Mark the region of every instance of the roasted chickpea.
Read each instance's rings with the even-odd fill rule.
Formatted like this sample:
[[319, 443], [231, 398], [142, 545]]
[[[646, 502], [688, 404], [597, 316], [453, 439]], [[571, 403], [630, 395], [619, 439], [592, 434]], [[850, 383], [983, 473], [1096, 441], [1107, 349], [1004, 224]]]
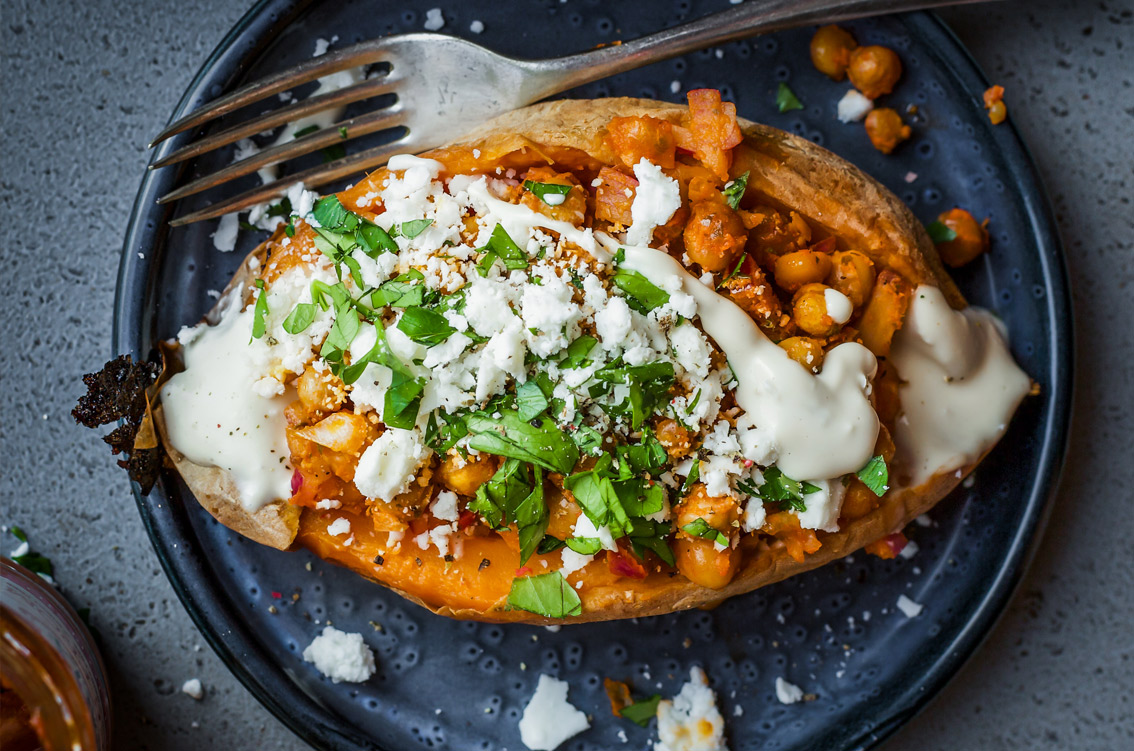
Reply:
[[938, 220], [956, 234], [955, 239], [935, 244], [944, 263], [952, 267], [958, 267], [969, 263], [989, 248], [989, 236], [986, 228], [976, 221], [972, 214], [962, 208], [955, 208], [939, 215]]
[[657, 439], [662, 445], [671, 459], [677, 459], [687, 456], [693, 448], [689, 429], [674, 419], [664, 418], [657, 423], [656, 430]]
[[857, 46], [857, 42], [849, 32], [837, 25], [826, 25], [817, 30], [810, 43], [810, 51], [811, 59], [815, 68], [835, 81], [841, 81], [846, 75], [851, 53]]
[[867, 115], [865, 122], [866, 132], [873, 146], [883, 153], [889, 154], [903, 141], [908, 139], [911, 134], [911, 128], [903, 123], [899, 114], [891, 108], [876, 108]]
[[747, 241], [747, 232], [742, 221], [735, 211], [719, 200], [695, 202], [691, 208], [691, 214], [683, 233], [685, 248], [689, 258], [707, 271], [716, 272], [731, 270], [743, 252]]
[[296, 387], [299, 400], [311, 411], [332, 412], [342, 405], [345, 399], [345, 388], [341, 380], [330, 372], [319, 372], [312, 369], [306, 369], [296, 380]]
[[983, 100], [991, 123], [995, 125], [1005, 121], [1007, 114], [1006, 104], [1003, 102], [1004, 88], [998, 85], [994, 85], [988, 89], [983, 94]]
[[821, 342], [815, 338], [796, 336], [782, 340], [777, 344], [787, 352], [789, 357], [811, 372], [818, 372], [821, 368], [825, 354]]
[[902, 65], [896, 53], [887, 47], [873, 45], [857, 48], [850, 53], [850, 59], [846, 72], [852, 84], [867, 98], [875, 99], [892, 91], [902, 73]]
[[774, 266], [774, 277], [777, 285], [786, 291], [793, 292], [808, 283], [822, 282], [828, 275], [831, 269], [832, 261], [828, 254], [811, 250], [799, 250], [777, 257]]
[[868, 300], [874, 284], [876, 276], [873, 261], [863, 253], [856, 251], [837, 251], [832, 256], [832, 267], [826, 283], [850, 299], [855, 308], [861, 307]]
[[735, 531], [739, 512], [738, 506], [735, 500], [728, 496], [717, 497], [708, 495], [706, 486], [702, 483], [696, 483], [675, 509], [677, 527], [683, 527], [693, 523], [699, 518], [703, 519], [709, 526], [729, 536]]
[[730, 548], [718, 550], [713, 542], [707, 539], [680, 537], [674, 541], [673, 549], [676, 567], [680, 573], [695, 584], [712, 589], [721, 589], [729, 583], [735, 575], [741, 559], [739, 552]]
[[444, 457], [437, 471], [437, 478], [445, 487], [459, 495], [468, 496], [475, 495], [478, 489], [494, 475], [497, 469], [495, 460], [486, 454], [465, 458], [457, 454], [449, 454]]
[[827, 309], [826, 292], [830, 288], [823, 284], [813, 283], [802, 286], [795, 294], [793, 298], [793, 318], [800, 329], [816, 337], [830, 337], [839, 331], [841, 325], [830, 316]]

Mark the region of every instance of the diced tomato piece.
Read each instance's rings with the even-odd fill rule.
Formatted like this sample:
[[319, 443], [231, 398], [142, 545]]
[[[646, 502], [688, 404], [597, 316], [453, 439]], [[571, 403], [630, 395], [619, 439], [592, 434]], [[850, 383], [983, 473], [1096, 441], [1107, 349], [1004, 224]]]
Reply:
[[595, 218], [627, 226], [632, 223], [631, 208], [638, 183], [636, 179], [617, 170], [604, 166], [599, 173], [600, 183], [596, 190], [596, 199]]
[[515, 570], [515, 577], [524, 577], [532, 574], [532, 569], [526, 565]]
[[608, 125], [607, 141], [625, 166], [632, 167], [644, 159], [667, 169], [673, 168], [675, 163], [676, 141], [673, 127], [669, 122], [648, 116], [614, 117]]
[[467, 509], [463, 509], [459, 514], [458, 525], [458, 529], [463, 530], [477, 523], [479, 517], [476, 513]]
[[644, 563], [628, 552], [620, 549], [615, 552], [608, 551], [606, 558], [609, 571], [616, 576], [637, 579], [644, 579], [648, 575]]
[[909, 541], [902, 532], [897, 532], [882, 538], [866, 546], [865, 551], [882, 559], [887, 560], [895, 558], [905, 548]]
[[724, 183], [729, 179], [729, 168], [731, 164], [731, 149], [740, 144], [743, 138], [736, 116], [735, 104], [721, 101], [720, 91], [713, 89], [699, 89], [688, 92], [689, 116], [686, 128], [675, 128], [677, 147], [692, 153]]

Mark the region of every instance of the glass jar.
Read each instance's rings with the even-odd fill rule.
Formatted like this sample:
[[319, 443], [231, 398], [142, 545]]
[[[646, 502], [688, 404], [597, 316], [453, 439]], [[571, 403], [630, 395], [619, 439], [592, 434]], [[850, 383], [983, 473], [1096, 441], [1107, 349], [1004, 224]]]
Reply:
[[6, 751], [42, 748], [46, 751], [109, 751], [111, 718], [109, 689], [102, 660], [87, 628], [63, 597], [37, 575], [5, 558], [0, 558], [0, 665], [4, 692], [0, 694], [0, 743]]

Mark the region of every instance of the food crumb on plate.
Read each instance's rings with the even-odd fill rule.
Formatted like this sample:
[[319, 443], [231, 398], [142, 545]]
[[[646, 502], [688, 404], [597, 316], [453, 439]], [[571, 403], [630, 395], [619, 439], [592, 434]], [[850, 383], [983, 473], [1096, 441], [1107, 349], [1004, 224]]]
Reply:
[[701, 668], [694, 667], [690, 669], [690, 679], [673, 699], [659, 702], [657, 712], [659, 742], [653, 745], [653, 751], [727, 751], [724, 735], [724, 720], [716, 704], [716, 695], [708, 685], [707, 676]]
[[897, 605], [898, 609], [908, 618], [913, 618], [919, 615], [925, 607], [921, 604], [916, 602], [903, 594], [898, 597]]
[[362, 682], [367, 680], [377, 671], [373, 652], [364, 642], [361, 634], [344, 632], [328, 625], [323, 630], [302, 653], [304, 661], [313, 663], [317, 669], [335, 683], [344, 682]]
[[565, 741], [590, 727], [586, 715], [567, 701], [569, 687], [566, 682], [541, 673], [535, 692], [525, 708], [519, 723], [521, 739], [526, 746], [533, 751], [552, 751]]
[[803, 700], [804, 696], [804, 692], [800, 687], [785, 680], [781, 677], [777, 677], [775, 683], [775, 690], [777, 699], [783, 704], [792, 704]]
[[195, 700], [201, 700], [204, 695], [203, 687], [201, 681], [195, 677], [184, 682], [181, 688], [182, 692]]
[[471, 33], [478, 34], [482, 33], [484, 31], [485, 27], [483, 22], [479, 20], [475, 20], [471, 22], [469, 29]]
[[428, 31], [437, 31], [444, 27], [444, 20], [442, 12], [440, 8], [433, 8], [426, 11], [426, 19], [424, 23], [424, 28]]

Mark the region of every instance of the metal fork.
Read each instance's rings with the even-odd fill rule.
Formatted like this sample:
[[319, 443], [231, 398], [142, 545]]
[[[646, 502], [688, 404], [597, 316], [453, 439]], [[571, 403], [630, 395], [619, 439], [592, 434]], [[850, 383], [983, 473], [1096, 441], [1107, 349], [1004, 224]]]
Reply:
[[450, 36], [422, 33], [393, 36], [366, 42], [316, 58], [243, 87], [172, 123], [154, 139], [151, 148], [176, 134], [201, 127], [212, 120], [270, 96], [340, 71], [381, 63], [390, 66], [386, 74], [300, 101], [181, 147], [151, 164], [151, 169], [167, 166], [290, 122], [385, 94], [397, 95], [393, 104], [266, 149], [160, 197], [159, 203], [170, 202], [222, 184], [274, 164], [371, 133], [402, 127], [404, 134], [381, 145], [279, 179], [173, 220], [175, 226], [239, 211], [282, 195], [297, 182], [311, 189], [383, 165], [393, 154], [418, 152], [450, 142], [494, 116], [590, 82], [708, 46], [733, 41], [753, 34], [810, 24], [833, 22], [871, 15], [969, 3], [981, 0], [750, 0], [718, 13], [624, 43], [551, 60], [521, 60], [505, 57], [470, 42]]

